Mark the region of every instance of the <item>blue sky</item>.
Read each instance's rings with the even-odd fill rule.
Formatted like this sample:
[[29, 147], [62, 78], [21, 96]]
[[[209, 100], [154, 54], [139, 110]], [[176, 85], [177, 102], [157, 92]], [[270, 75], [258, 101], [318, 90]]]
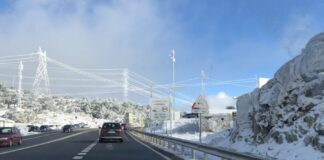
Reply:
[[[122, 68], [126, 67], [151, 79], [161, 84], [170, 83], [172, 79], [172, 64], [168, 56], [172, 49], [176, 50], [177, 57], [176, 66], [176, 80], [180, 81], [200, 76], [200, 70], [204, 69], [206, 76], [219, 80], [228, 80], [250, 78], [257, 76], [271, 78], [279, 67], [299, 53], [310, 37], [323, 30], [324, 24], [321, 17], [324, 13], [324, 2], [320, 0], [277, 0], [267, 1], [251, 0], [247, 1], [231, 0], [177, 0], [151, 1], [145, 0], [79, 1], [51, 0], [13, 1], [5, 0], [0, 2], [0, 56], [30, 52], [36, 51], [38, 46], [42, 46], [47, 52], [49, 56], [68, 64], [82, 68]], [[242, 87], [227, 85], [221, 86], [206, 86], [206, 94], [210, 96], [223, 92], [230, 96], [238, 96], [244, 93], [251, 91], [254, 87]], [[199, 95], [199, 88], [184, 88], [179, 90], [191, 96]]]

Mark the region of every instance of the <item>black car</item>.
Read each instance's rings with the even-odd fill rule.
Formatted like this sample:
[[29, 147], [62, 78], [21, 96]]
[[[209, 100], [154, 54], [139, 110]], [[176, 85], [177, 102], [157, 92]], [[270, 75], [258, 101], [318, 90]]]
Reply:
[[49, 126], [47, 125], [43, 125], [41, 126], [40, 127], [40, 132], [48, 132], [49, 130]]
[[69, 133], [73, 131], [73, 125], [65, 125], [64, 127], [63, 125], [62, 131], [65, 133]]
[[28, 132], [40, 132], [40, 128], [37, 126], [31, 125], [27, 126], [29, 127]]
[[120, 124], [121, 123], [104, 123], [102, 127], [100, 128], [99, 143], [101, 143], [105, 141], [106, 140], [118, 140], [119, 142], [123, 142], [122, 132], [122, 128]]

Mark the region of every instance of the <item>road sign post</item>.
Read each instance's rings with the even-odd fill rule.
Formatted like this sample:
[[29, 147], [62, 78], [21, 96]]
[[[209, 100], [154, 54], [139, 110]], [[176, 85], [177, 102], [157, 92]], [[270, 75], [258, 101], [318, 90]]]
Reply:
[[202, 140], [202, 116], [208, 114], [209, 114], [209, 106], [204, 96], [205, 95], [201, 95], [199, 96], [198, 96], [195, 102], [192, 106], [192, 113], [194, 113], [198, 114], [199, 118], [199, 141], [201, 144]]

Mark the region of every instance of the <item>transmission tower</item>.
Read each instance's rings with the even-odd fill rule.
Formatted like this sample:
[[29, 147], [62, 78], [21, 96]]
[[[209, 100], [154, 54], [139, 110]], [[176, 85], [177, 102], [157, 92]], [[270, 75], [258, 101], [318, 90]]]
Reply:
[[[42, 93], [49, 94], [50, 92], [50, 88], [49, 90], [50, 85], [49, 80], [47, 68], [47, 61], [46, 50], [44, 53], [40, 47], [37, 53], [38, 57], [38, 67], [37, 67], [35, 79], [33, 85], [33, 91], [36, 93]], [[44, 84], [44, 88], [41, 88], [41, 83], [43, 82]]]
[[126, 68], [125, 70], [124, 68], [123, 75], [123, 93], [124, 101], [127, 102], [128, 100], [128, 87], [129, 85], [128, 80], [129, 76], [128, 75], [129, 71], [128, 73], [128, 68]]
[[22, 76], [23, 69], [23, 65], [22, 61], [20, 61], [18, 69], [18, 78], [19, 82], [18, 85], [18, 108], [21, 108], [22, 90], [22, 84], [23, 74]]

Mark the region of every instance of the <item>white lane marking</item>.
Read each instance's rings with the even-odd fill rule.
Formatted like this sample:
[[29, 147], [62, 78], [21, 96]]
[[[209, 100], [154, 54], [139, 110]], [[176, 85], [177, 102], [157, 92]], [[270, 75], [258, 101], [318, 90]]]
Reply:
[[79, 156], [84, 156], [88, 153], [78, 153]]
[[74, 156], [73, 159], [83, 159], [83, 156]]
[[82, 153], [86, 153], [90, 151], [97, 143], [98, 139], [96, 140], [91, 144], [85, 148], [82, 152]]
[[70, 138], [86, 133], [91, 131], [84, 131], [82, 132], [71, 135], [60, 138], [45, 142], [38, 144], [25, 147], [21, 148], [20, 148], [13, 150], [2, 152], [1, 151], [0, 155], [2, 155], [15, 152], [28, 149], [37, 147], [52, 143], [64, 140]]
[[132, 135], [130, 134], [128, 134], [130, 137], [136, 141], [144, 146], [152, 151], [160, 156], [166, 160], [172, 160], [170, 158], [166, 156], [152, 148], [142, 142]]
[[80, 153], [78, 153], [78, 156], [75, 156], [71, 159], [83, 159], [83, 155], [84, 156], [97, 144], [98, 139], [96, 140], [94, 141], [96, 142], [94, 142], [88, 146]]
[[97, 144], [97, 140], [85, 148], [82, 152], [83, 153], [87, 153]]
[[48, 136], [56, 134], [59, 134], [57, 133], [50, 133], [52, 134], [47, 134], [34, 137], [30, 138], [23, 138], [23, 140], [29, 140], [39, 138]]

